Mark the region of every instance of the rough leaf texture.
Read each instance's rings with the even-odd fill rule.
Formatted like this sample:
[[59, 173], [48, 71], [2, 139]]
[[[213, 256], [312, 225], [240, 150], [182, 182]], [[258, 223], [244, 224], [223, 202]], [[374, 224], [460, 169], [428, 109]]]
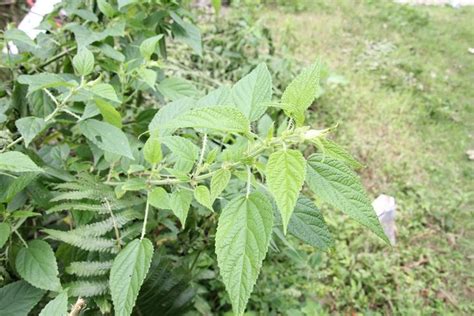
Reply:
[[116, 316], [127, 316], [131, 314], [141, 286], [145, 278], [150, 266], [153, 253], [153, 244], [147, 239], [140, 240], [136, 239], [129, 243], [116, 257], [113, 264], [110, 275], [110, 287], [112, 299]]
[[324, 250], [331, 247], [333, 244], [333, 239], [331, 235], [320, 211], [312, 201], [306, 197], [300, 196], [295, 207], [295, 209], [288, 226], [288, 232], [311, 246]]
[[44, 295], [45, 291], [39, 289], [32, 286], [24, 281], [16, 281], [18, 282], [11, 283], [1, 288], [0, 289], [0, 315], [5, 316], [27, 316], [30, 311], [41, 299]]
[[305, 174], [305, 160], [302, 154], [296, 150], [281, 150], [271, 154], [268, 161], [265, 173], [268, 187], [275, 199], [282, 218], [283, 227], [285, 234], [300, 191], [304, 182]]
[[357, 175], [346, 165], [342, 161], [320, 154], [313, 154], [308, 158], [307, 176], [306, 180], [311, 190], [319, 197], [336, 208], [341, 210], [354, 219], [371, 230], [381, 238], [388, 243], [388, 240], [382, 228], [370, 201], [367, 196]]
[[239, 316], [243, 314], [249, 298], [252, 291], [268, 249], [273, 223], [272, 206], [266, 197], [258, 192], [250, 194], [248, 198], [244, 196], [238, 197], [229, 202], [222, 212], [220, 216], [216, 234], [216, 253], [221, 276], [231, 300], [234, 313]]

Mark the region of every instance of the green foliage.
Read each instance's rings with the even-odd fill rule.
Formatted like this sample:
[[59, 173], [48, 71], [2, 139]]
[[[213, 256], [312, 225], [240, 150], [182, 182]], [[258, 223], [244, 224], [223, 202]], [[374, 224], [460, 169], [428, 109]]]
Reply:
[[2, 315], [15, 316], [26, 316], [41, 299], [46, 291], [37, 288], [30, 285], [24, 281], [17, 281], [0, 288], [0, 311]]
[[[62, 27], [30, 41], [18, 30], [6, 31], [3, 44], [10, 39], [19, 45], [20, 55], [3, 54], [0, 60], [8, 69], [0, 104], [9, 104], [0, 112], [6, 139], [0, 143], [0, 185], [7, 187], [1, 194], [0, 215], [4, 221], [0, 227], [0, 239], [3, 281], [10, 284], [1, 289], [8, 298], [21, 287], [24, 293], [33, 292], [22, 307], [27, 314], [42, 298], [25, 281], [35, 287], [53, 292], [41, 304], [43, 314], [64, 314], [75, 297], [86, 297], [92, 313], [126, 315], [154, 312], [167, 306], [167, 313], [189, 310], [191, 303], [201, 312], [206, 310], [197, 288], [202, 280], [212, 280], [228, 293], [222, 301], [238, 315], [244, 314], [270, 245], [276, 250], [278, 240], [286, 240], [279, 227], [314, 247], [325, 249], [332, 247], [332, 239], [321, 212], [306, 195], [308, 189], [303, 187], [305, 178], [315, 197], [332, 204], [385, 238], [374, 212], [351, 167], [359, 167], [346, 151], [326, 139], [327, 130], [316, 130], [304, 125], [306, 111], [320, 93], [321, 61], [311, 65], [286, 86], [280, 82], [274, 97], [272, 66], [257, 62], [233, 79], [234, 85], [202, 90], [202, 81], [195, 82], [180, 73], [187, 59], [202, 60], [206, 58], [199, 29], [191, 22], [192, 16], [179, 1], [142, 2], [138, 1], [99, 2], [95, 9], [82, 2], [71, 1], [61, 3], [45, 23], [50, 23], [59, 9], [69, 12]], [[159, 283], [163, 275], [149, 269], [160, 265], [152, 262], [155, 247], [163, 249], [157, 260], [166, 254], [171, 265], [181, 267], [182, 275], [171, 274], [164, 285]], [[188, 55], [175, 72], [173, 58], [183, 52]], [[192, 51], [176, 49], [176, 41], [185, 43]], [[313, 144], [322, 151], [305, 158], [306, 152], [314, 152]], [[3, 302], [8, 312], [11, 302]], [[213, 2], [217, 12], [221, 3]], [[23, 281], [10, 283], [18, 277]]]

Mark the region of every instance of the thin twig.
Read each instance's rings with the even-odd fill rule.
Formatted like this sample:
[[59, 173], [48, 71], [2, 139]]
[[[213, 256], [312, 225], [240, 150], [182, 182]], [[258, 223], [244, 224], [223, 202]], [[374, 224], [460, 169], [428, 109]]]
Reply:
[[105, 198], [105, 203], [109, 212], [111, 216], [115, 232], [117, 243], [118, 248], [121, 249], [121, 239], [119, 229], [116, 220], [109, 202], [107, 198]]

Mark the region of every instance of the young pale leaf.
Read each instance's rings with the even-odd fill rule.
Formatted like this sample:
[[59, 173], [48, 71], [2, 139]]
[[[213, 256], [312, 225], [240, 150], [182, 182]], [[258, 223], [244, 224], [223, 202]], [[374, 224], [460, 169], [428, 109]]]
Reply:
[[240, 196], [230, 201], [223, 210], [219, 220], [216, 235], [216, 250], [217, 260], [221, 275], [232, 304], [233, 310], [236, 315], [243, 315], [249, 298], [255, 284], [268, 249], [273, 223], [273, 214], [271, 204], [265, 196], [257, 191], [247, 196]]
[[105, 151], [127, 157], [133, 160], [134, 159], [132, 153], [127, 137], [120, 129], [108, 123], [99, 121], [92, 119], [80, 122], [79, 125], [80, 129], [84, 136], [101, 149]]
[[142, 69], [139, 74], [141, 79], [150, 87], [154, 90], [155, 90], [155, 85], [157, 78], [157, 72], [151, 69]]
[[311, 190], [321, 199], [344, 212], [357, 221], [371, 230], [382, 239], [388, 243], [389, 242], [382, 228], [369, 199], [366, 194], [358, 177], [350, 168], [341, 161], [321, 154], [312, 154], [307, 161], [307, 170], [306, 181]]
[[25, 144], [27, 147], [35, 137], [46, 127], [46, 123], [44, 119], [36, 117], [28, 116], [30, 117], [24, 117], [16, 120], [15, 124], [18, 130], [23, 137]]
[[221, 107], [202, 107], [190, 110], [168, 122], [165, 126], [167, 128], [203, 128], [225, 132], [246, 133], [250, 132], [250, 122], [240, 111], [232, 107], [223, 106]]
[[358, 161], [348, 152], [343, 148], [337, 144], [325, 138], [320, 138], [315, 141], [315, 143], [322, 152], [323, 154], [327, 155], [344, 162], [352, 168], [357, 169], [364, 166]]
[[105, 121], [109, 123], [118, 128], [122, 128], [122, 119], [120, 114], [111, 104], [106, 101], [102, 99], [96, 98], [94, 101], [101, 114]]
[[179, 99], [186, 97], [195, 97], [198, 92], [195, 86], [188, 81], [182, 78], [176, 77], [170, 77], [161, 81], [157, 86], [158, 91], [165, 97], [172, 101], [176, 101]]
[[209, 210], [213, 211], [212, 205], [212, 201], [209, 189], [205, 186], [204, 185], [201, 185], [197, 186], [194, 192], [194, 196], [197, 201], [202, 205], [209, 209]]
[[325, 222], [321, 212], [311, 200], [301, 195], [298, 200], [288, 226], [288, 232], [308, 244], [318, 249], [325, 250], [333, 246], [334, 241]]
[[180, 221], [182, 228], [184, 229], [189, 210], [193, 198], [193, 194], [191, 191], [183, 190], [175, 191], [171, 194], [170, 200], [171, 209], [175, 215]]
[[139, 47], [141, 55], [145, 58], [143, 59], [149, 60], [154, 52], [155, 52], [156, 46], [158, 42], [163, 36], [163, 34], [160, 34], [147, 39], [146, 39], [141, 43]]
[[281, 215], [282, 219], [284, 233], [286, 234], [288, 224], [296, 204], [297, 199], [304, 182], [306, 162], [302, 154], [296, 150], [281, 150], [271, 154], [267, 164], [265, 174], [268, 187], [274, 197]]
[[29, 157], [22, 153], [14, 151], [10, 151], [12, 152], [0, 153], [0, 170], [4, 171], [19, 172], [17, 173], [26, 172], [35, 172], [37, 173], [45, 171], [36, 165]]
[[90, 90], [95, 97], [103, 98], [114, 102], [120, 102], [115, 91], [115, 90], [112, 85], [103, 83], [93, 85], [90, 89]]
[[0, 288], [0, 315], [11, 316], [27, 316], [33, 308], [41, 299], [46, 291], [34, 287], [24, 281], [17, 281]]
[[287, 87], [284, 92], [281, 99], [282, 103], [290, 105], [293, 113], [289, 113], [289, 111], [285, 110], [289, 116], [294, 117], [298, 125], [302, 124], [304, 120], [304, 113], [313, 102], [316, 96], [316, 92], [319, 85], [321, 66], [321, 62], [318, 61], [298, 75]]
[[265, 103], [271, 101], [272, 93], [272, 81], [271, 76], [266, 65], [261, 63], [251, 72], [236, 83], [232, 89], [232, 94], [233, 100], [236, 106], [250, 121], [258, 120], [264, 113], [266, 109]]
[[110, 4], [105, 0], [98, 0], [97, 3], [99, 9], [106, 17], [110, 18], [114, 16], [117, 12], [111, 4]]
[[143, 154], [146, 161], [153, 165], [159, 163], [162, 159], [162, 155], [161, 144], [158, 138], [158, 137], [151, 136], [146, 142], [143, 149]]
[[224, 190], [227, 186], [230, 180], [231, 176], [231, 172], [227, 169], [220, 169], [213, 175], [211, 179], [210, 186], [211, 200], [214, 201]]
[[41, 289], [49, 290], [59, 292], [61, 289], [61, 285], [58, 276], [58, 269], [54, 253], [50, 245], [45, 241], [37, 239], [28, 243], [28, 248], [21, 248], [16, 258], [16, 268], [21, 277], [32, 285]]
[[147, 238], [140, 240], [136, 239], [128, 243], [126, 247], [120, 251], [114, 260], [110, 274], [110, 279], [109, 283], [112, 300], [114, 305], [115, 315], [120, 316], [127, 316], [131, 315], [134, 306], [141, 286], [145, 278], [150, 266], [153, 253], [153, 245]]
[[11, 231], [10, 225], [7, 223], [0, 223], [0, 249], [2, 248], [8, 239], [10, 235]]
[[163, 209], [171, 209], [171, 205], [170, 196], [166, 191], [166, 190], [161, 187], [158, 187], [154, 189], [148, 194], [148, 200], [151, 205], [156, 208]]
[[67, 315], [68, 303], [68, 297], [67, 292], [63, 292], [58, 295], [45, 306], [41, 311], [39, 315], [40, 316], [63, 316]]
[[94, 56], [92, 52], [87, 49], [88, 48], [82, 47], [84, 48], [80, 48], [78, 52], [74, 57], [72, 61], [75, 70], [77, 74], [81, 76], [85, 76], [89, 74], [93, 71], [94, 67]]

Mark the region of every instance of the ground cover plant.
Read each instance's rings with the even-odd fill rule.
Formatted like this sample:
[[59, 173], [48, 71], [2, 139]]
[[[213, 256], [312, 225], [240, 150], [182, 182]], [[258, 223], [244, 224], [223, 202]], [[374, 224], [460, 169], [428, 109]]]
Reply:
[[[210, 261], [215, 274], [209, 278], [225, 286], [217, 294], [236, 316], [244, 314], [268, 250], [291, 235], [313, 247], [323, 250], [333, 247], [333, 238], [313, 198], [331, 205], [370, 230], [383, 241], [387, 240], [358, 176], [354, 171], [362, 165], [328, 137], [333, 128], [315, 129], [307, 124], [307, 110], [321, 93], [321, 60], [308, 64], [281, 92], [281, 96], [273, 97], [272, 74], [265, 63], [257, 63], [230, 86], [224, 85], [209, 91], [200, 90], [168, 66], [167, 61], [174, 54], [166, 42], [180, 41], [189, 47], [188, 53], [197, 59], [203, 54], [200, 32], [186, 6], [174, 1], [146, 2], [118, 1], [117, 5], [104, 1], [93, 2], [65, 1], [42, 24], [48, 32], [33, 40], [12, 26], [2, 33], [2, 89], [1, 93], [0, 212], [1, 282], [0, 315], [53, 315], [76, 314], [87, 304], [84, 314], [144, 315], [157, 312], [173, 315], [185, 313], [200, 299], [194, 285], [202, 274], [203, 260]], [[19, 48], [20, 54], [9, 54], [12, 43]], [[60, 9], [67, 13], [56, 22]]]

